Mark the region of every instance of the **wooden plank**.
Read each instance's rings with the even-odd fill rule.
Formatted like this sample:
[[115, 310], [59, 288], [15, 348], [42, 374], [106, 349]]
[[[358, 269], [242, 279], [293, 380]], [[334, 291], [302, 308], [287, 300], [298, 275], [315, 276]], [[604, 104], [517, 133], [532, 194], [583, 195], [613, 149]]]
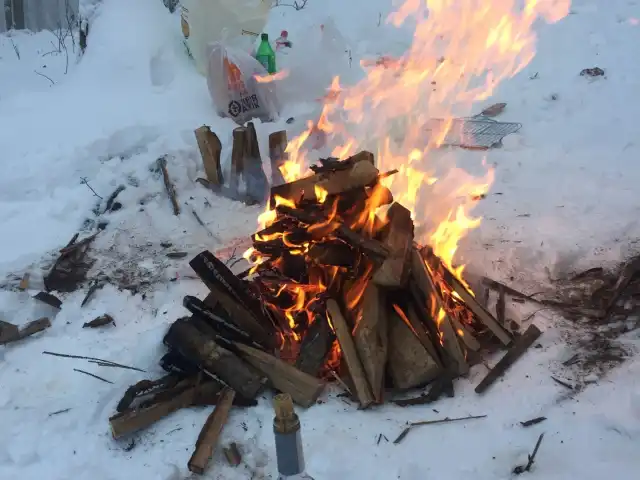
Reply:
[[286, 131], [282, 131], [274, 132], [269, 135], [269, 152], [272, 174], [271, 173], [272, 181], [272, 186], [276, 186], [286, 183], [280, 168], [288, 161], [288, 155], [286, 152], [286, 148], [288, 143]]
[[327, 302], [327, 310], [329, 317], [342, 351], [342, 358], [346, 364], [350, 375], [355, 387], [355, 392], [361, 407], [366, 408], [374, 402], [374, 398], [372, 394], [362, 362], [358, 355], [350, 329], [341, 311], [339, 306], [335, 300], [329, 299]]
[[533, 344], [540, 336], [542, 332], [532, 323], [523, 334], [515, 340], [512, 346], [476, 387], [475, 392], [479, 394], [483, 393], [511, 367]]
[[385, 369], [387, 361], [388, 341], [388, 308], [384, 292], [373, 282], [369, 282], [364, 292], [362, 302], [362, 316], [357, 325], [354, 335], [354, 342], [372, 390], [373, 395], [377, 403], [383, 403]]
[[207, 419], [198, 437], [195, 449], [188, 463], [188, 467], [191, 472], [201, 475], [203, 474], [217, 446], [220, 435], [228, 419], [235, 394], [233, 390], [227, 387], [223, 391], [217, 405]]

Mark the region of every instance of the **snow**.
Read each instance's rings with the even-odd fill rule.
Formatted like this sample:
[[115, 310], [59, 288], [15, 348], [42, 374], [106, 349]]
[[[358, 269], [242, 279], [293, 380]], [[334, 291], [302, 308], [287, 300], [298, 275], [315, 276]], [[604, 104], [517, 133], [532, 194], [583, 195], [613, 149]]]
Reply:
[[[20, 324], [49, 314], [54, 326], [37, 337], [0, 350], [0, 479], [186, 479], [186, 462], [209, 408], [176, 412], [135, 437], [135, 446], [112, 440], [107, 420], [126, 387], [141, 379], [160, 376], [161, 339], [169, 324], [184, 313], [180, 300], [186, 294], [204, 297], [205, 286], [190, 278], [186, 260], [166, 260], [162, 241], [190, 254], [224, 248], [253, 232], [260, 209], [218, 198], [193, 182], [203, 174], [193, 130], [206, 123], [228, 144], [235, 123], [215, 116], [205, 83], [184, 53], [178, 16], [169, 14], [160, 0], [105, 0], [103, 6], [82, 5], [93, 16], [88, 49], [81, 60], [69, 38], [59, 52], [52, 32], [0, 35], [0, 148], [4, 173], [0, 177], [0, 279], [30, 271], [36, 286], [43, 267], [86, 221], [109, 223], [94, 243], [102, 271], [113, 274], [124, 263], [154, 286], [142, 294], [104, 287], [87, 306], [79, 308], [86, 291], [63, 295], [64, 305], [58, 313], [31, 298], [36, 291], [0, 290], [0, 319]], [[515, 78], [505, 82], [477, 111], [497, 101], [508, 103], [501, 120], [523, 122], [522, 131], [505, 139], [505, 147], [488, 152], [487, 161], [496, 166], [496, 182], [474, 212], [485, 218], [464, 242], [460, 257], [473, 270], [528, 290], [585, 267], [614, 265], [635, 249], [639, 231], [636, 188], [640, 179], [637, 115], [640, 66], [632, 60], [640, 38], [638, 5], [633, 0], [577, 0], [569, 16], [555, 25], [540, 24], [536, 59]], [[336, 397], [338, 387], [330, 387], [321, 404], [301, 413], [307, 470], [317, 480], [333, 478], [401, 479], [446, 478], [506, 479], [515, 465], [524, 464], [540, 433], [546, 433], [530, 478], [634, 478], [640, 463], [635, 448], [640, 436], [640, 361], [631, 359], [575, 396], [548, 378], [568, 356], [561, 321], [541, 311], [535, 321], [545, 331], [538, 348], [529, 352], [486, 394], [478, 397], [472, 390], [487, 369], [474, 366], [469, 379], [456, 382], [456, 396], [425, 407], [400, 408], [388, 405], [369, 413]], [[291, 139], [317, 111], [317, 98], [331, 66], [349, 80], [357, 79], [359, 58], [403, 52], [411, 38], [377, 22], [392, 10], [389, 0], [310, 0], [303, 11], [281, 6], [273, 10], [266, 31], [275, 39], [284, 28], [295, 45], [287, 59], [294, 81], [308, 81], [309, 92], [291, 91], [279, 122], [256, 125], [264, 152], [267, 134], [287, 127]], [[221, 441], [240, 444], [244, 465], [234, 470], [217, 453], [207, 478], [276, 478], [270, 400], [265, 397], [256, 408], [234, 411]], [[352, 58], [352, 68], [344, 57], [331, 65], [315, 43], [319, 25], [332, 18]], [[165, 153], [184, 214], [174, 217], [160, 177], [151, 167]], [[104, 358], [145, 369], [147, 373], [96, 366], [87, 362], [41, 355], [43, 350]], [[488, 418], [415, 428], [398, 446], [391, 443], [409, 421], [485, 414]], [[121, 184], [127, 186], [118, 198], [124, 208], [96, 218], [91, 211], [98, 200], [82, 179], [105, 199]], [[107, 312], [116, 319], [116, 327], [82, 330], [82, 324]], [[479, 165], [481, 153], [455, 150], [458, 165]], [[592, 79], [578, 75], [582, 68], [603, 67], [607, 76]], [[112, 385], [73, 371], [77, 367], [107, 378]], [[541, 416], [547, 421], [525, 429], [518, 422]], [[194, 219], [192, 209], [201, 217], [214, 237]]]

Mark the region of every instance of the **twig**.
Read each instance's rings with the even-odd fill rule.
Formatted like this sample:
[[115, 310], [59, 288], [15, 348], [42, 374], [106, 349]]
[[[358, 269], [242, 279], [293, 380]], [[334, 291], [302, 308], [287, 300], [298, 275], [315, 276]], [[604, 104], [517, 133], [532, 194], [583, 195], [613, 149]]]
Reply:
[[20, 60], [21, 58], [19, 50], [17, 46], [14, 42], [13, 39], [10, 38], [10, 41], [14, 50], [15, 53], [18, 59]]
[[571, 385], [553, 376], [550, 377], [550, 378], [557, 383], [562, 386], [570, 390], [574, 390], [575, 388]]
[[38, 70], [34, 70], [34, 73], [45, 78], [51, 82], [51, 85], [55, 85], [55, 83], [51, 78], [46, 75], [42, 73], [37, 71]]
[[521, 426], [525, 428], [542, 422], [546, 420], [546, 417], [536, 417], [536, 418], [522, 422], [520, 422]]
[[354, 396], [352, 392], [348, 386], [346, 384], [337, 374], [334, 370], [331, 370], [330, 373], [332, 376], [348, 394], [353, 398], [354, 398]]
[[407, 435], [412, 428], [419, 426], [432, 425], [436, 424], [449, 423], [460, 421], [485, 418], [488, 416], [486, 415], [481, 415], [477, 416], [470, 416], [454, 418], [450, 418], [448, 417], [444, 419], [426, 421], [414, 422], [409, 423], [409, 424], [394, 441], [393, 443], [396, 444], [400, 443]]
[[103, 197], [98, 194], [97, 193], [90, 185], [88, 181], [87, 177], [81, 177], [81, 183], [86, 185], [91, 191], [94, 195], [95, 196], [101, 200], [103, 200]]
[[145, 373], [145, 371], [141, 369], [116, 363], [108, 360], [104, 360], [99, 358], [83, 356], [57, 353], [48, 351], [43, 351], [43, 354], [48, 355], [60, 357], [87, 360], [91, 363], [98, 363], [96, 362], [107, 364], [110, 366], [133, 370]]
[[533, 451], [531, 455], [528, 455], [528, 463], [524, 466], [516, 466], [513, 471], [514, 474], [519, 474], [530, 471], [530, 470], [534, 463], [535, 457], [537, 453], [545, 433], [541, 433], [537, 441]]
[[107, 383], [114, 384], [114, 382], [108, 380], [96, 375], [86, 371], [79, 369], [74, 368], [73, 370], [77, 372], [85, 374], [90, 376]]
[[168, 171], [167, 166], [167, 159], [165, 155], [157, 159], [157, 165], [162, 173], [164, 183], [167, 194], [172, 204], [174, 215], [178, 216], [180, 213], [180, 206], [177, 199], [177, 196], [175, 187], [171, 181]]
[[221, 241], [219, 237], [212, 232], [207, 226], [195, 210], [195, 209], [192, 208], [192, 213], [198, 223], [206, 230], [209, 235], [209, 236], [213, 238], [219, 242]]
[[49, 417], [64, 413], [65, 413], [71, 410], [71, 408], [68, 408], [53, 412], [52, 412], [48, 414]]

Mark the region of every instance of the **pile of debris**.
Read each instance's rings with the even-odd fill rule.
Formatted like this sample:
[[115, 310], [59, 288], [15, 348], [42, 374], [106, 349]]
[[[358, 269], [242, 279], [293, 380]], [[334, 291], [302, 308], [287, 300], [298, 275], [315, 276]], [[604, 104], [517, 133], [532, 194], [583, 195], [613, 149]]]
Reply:
[[[315, 404], [328, 380], [336, 380], [363, 409], [390, 399], [401, 406], [429, 402], [443, 395], [453, 395], [453, 379], [468, 373], [470, 365], [480, 362], [483, 352], [510, 346], [507, 354], [477, 387], [479, 394], [495, 381], [541, 334], [533, 325], [521, 336], [504, 319], [504, 306], [496, 317], [483, 307], [457, 272], [446, 267], [430, 248], [416, 245], [410, 211], [398, 203], [380, 181], [395, 172], [379, 173], [371, 153], [362, 152], [345, 160], [323, 159], [310, 176], [271, 188], [268, 211], [261, 217], [265, 227], [253, 235], [253, 247], [248, 254], [254, 266], [237, 276], [219, 259], [206, 250], [191, 260], [190, 265], [211, 292], [203, 301], [190, 295], [184, 298], [184, 305], [191, 315], [175, 320], [163, 340], [168, 349], [160, 363], [170, 375], [157, 381], [143, 381], [130, 388], [118, 406], [118, 413], [110, 419], [113, 435], [117, 438], [146, 426], [177, 409], [191, 405], [215, 404], [224, 399], [227, 413], [230, 405], [251, 406], [265, 386], [290, 395], [302, 408]], [[399, 399], [398, 393], [432, 384], [428, 393], [412, 399]], [[382, 207], [388, 207], [384, 217], [375, 213]]]

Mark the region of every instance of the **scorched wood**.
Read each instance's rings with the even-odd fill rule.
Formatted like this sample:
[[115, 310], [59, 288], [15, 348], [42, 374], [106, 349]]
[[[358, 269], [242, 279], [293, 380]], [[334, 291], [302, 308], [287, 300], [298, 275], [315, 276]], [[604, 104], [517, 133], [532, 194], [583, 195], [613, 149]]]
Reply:
[[451, 323], [450, 318], [443, 305], [440, 293], [433, 280], [428, 270], [420, 253], [416, 248], [411, 248], [411, 264], [412, 274], [420, 290], [426, 294], [429, 304], [435, 301], [435, 305], [431, 305], [431, 312], [435, 314], [434, 322], [435, 322], [439, 331], [444, 348], [455, 364], [455, 369], [458, 374], [463, 375], [467, 373], [469, 369], [466, 359], [458, 340], [457, 335]]
[[224, 264], [208, 251], [204, 251], [195, 257], [190, 263], [191, 267], [215, 296], [217, 300], [228, 314], [231, 321], [240, 329], [250, 334], [253, 340], [268, 348], [274, 348], [278, 341], [269, 330], [268, 319], [263, 315], [260, 303], [248, 293], [244, 282], [236, 277]]
[[316, 403], [325, 386], [324, 382], [267, 353], [248, 346], [243, 344], [235, 344], [235, 347], [243, 359], [267, 377], [273, 387], [281, 392], [290, 394], [294, 401], [298, 404], [306, 408]]
[[360, 404], [361, 408], [366, 408], [374, 402], [374, 398], [361, 360], [358, 355], [350, 329], [341, 311], [339, 306], [335, 300], [329, 299], [327, 302], [327, 313], [328, 313], [342, 352], [342, 358], [346, 365], [354, 385], [356, 395]]
[[266, 379], [253, 368], [245, 363], [231, 351], [223, 347], [213, 340], [205, 337], [195, 326], [191, 325], [187, 319], [178, 319], [170, 328], [164, 340], [166, 345], [180, 352], [185, 358], [199, 365], [203, 371], [220, 379], [244, 397], [250, 399], [254, 398], [262, 388]]
[[532, 323], [521, 337], [517, 338], [511, 347], [486, 376], [475, 389], [475, 393], [483, 393], [515, 363], [533, 344], [540, 336], [542, 332]]
[[325, 315], [316, 315], [315, 319], [305, 332], [300, 348], [300, 352], [295, 365], [301, 371], [313, 376], [317, 376], [324, 365], [335, 340], [335, 336], [329, 325]]
[[336, 170], [324, 170], [311, 176], [302, 178], [296, 181], [272, 187], [270, 205], [275, 208], [275, 197], [278, 196], [296, 201], [317, 200], [317, 190], [330, 195], [336, 195], [354, 189], [374, 184], [378, 178], [379, 172], [372, 162], [372, 154], [364, 151], [350, 159], [345, 160], [347, 168]]
[[381, 286], [389, 288], [398, 288], [405, 285], [410, 271], [410, 255], [413, 242], [414, 230], [414, 226], [411, 217], [411, 212], [398, 203], [394, 203], [389, 209], [387, 213], [387, 217], [389, 221], [387, 232], [384, 239], [384, 243], [389, 250], [389, 254], [373, 276], [373, 282]]
[[445, 282], [450, 285], [459, 296], [467, 307], [473, 312], [477, 319], [487, 327], [500, 341], [503, 345], [507, 346], [512, 342], [513, 338], [511, 334], [484, 308], [458, 279], [440, 264], [440, 260], [435, 256], [430, 248], [426, 247], [421, 254], [417, 254], [422, 258], [422, 254], [434, 269], [443, 275]]
[[364, 292], [362, 302], [362, 316], [357, 325], [354, 335], [354, 342], [368, 379], [376, 403], [383, 403], [385, 368], [387, 361], [388, 337], [387, 307], [384, 294], [375, 283], [369, 282]]

